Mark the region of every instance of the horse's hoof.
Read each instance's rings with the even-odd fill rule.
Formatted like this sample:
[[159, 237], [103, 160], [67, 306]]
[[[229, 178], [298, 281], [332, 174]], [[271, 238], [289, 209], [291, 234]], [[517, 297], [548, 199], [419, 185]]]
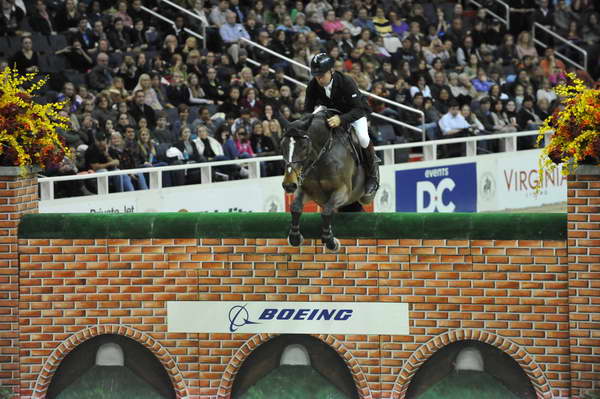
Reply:
[[334, 237], [330, 239], [325, 243], [325, 247], [329, 250], [335, 252], [339, 251], [340, 247], [341, 246], [339, 240], [336, 238]]
[[293, 234], [290, 233], [288, 236], [288, 241], [289, 245], [296, 247], [301, 246], [304, 242], [304, 238], [301, 233]]

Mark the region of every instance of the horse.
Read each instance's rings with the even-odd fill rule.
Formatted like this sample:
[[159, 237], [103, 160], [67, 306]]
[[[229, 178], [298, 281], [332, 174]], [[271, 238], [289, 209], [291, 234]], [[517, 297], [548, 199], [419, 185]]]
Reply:
[[304, 241], [299, 224], [304, 204], [311, 199], [321, 206], [322, 227], [321, 240], [328, 250], [337, 251], [340, 247], [339, 240], [333, 236], [332, 221], [334, 210], [351, 211], [362, 210], [362, 204], [371, 203], [375, 195], [365, 196], [366, 173], [360, 162], [360, 153], [353, 144], [351, 135], [342, 127], [331, 129], [327, 123], [327, 118], [340, 111], [331, 109], [327, 109], [305, 116], [291, 123], [282, 117], [282, 124], [285, 132], [281, 141], [281, 146], [285, 164], [285, 172], [282, 186], [287, 193], [295, 193], [291, 208], [292, 219], [288, 237], [289, 245], [300, 246]]

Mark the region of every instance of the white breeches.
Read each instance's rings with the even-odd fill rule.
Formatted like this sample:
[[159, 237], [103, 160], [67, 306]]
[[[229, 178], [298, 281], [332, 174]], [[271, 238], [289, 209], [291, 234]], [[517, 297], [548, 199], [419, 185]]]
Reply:
[[[369, 144], [370, 140], [368, 132], [368, 123], [366, 117], [362, 117], [351, 124], [353, 127], [359, 143], [362, 148], [367, 148]], [[322, 110], [327, 108], [319, 104], [312, 113], [315, 114]]]
[[362, 148], [367, 148], [369, 144], [370, 140], [368, 132], [368, 125], [366, 117], [363, 117], [352, 123], [355, 133]]

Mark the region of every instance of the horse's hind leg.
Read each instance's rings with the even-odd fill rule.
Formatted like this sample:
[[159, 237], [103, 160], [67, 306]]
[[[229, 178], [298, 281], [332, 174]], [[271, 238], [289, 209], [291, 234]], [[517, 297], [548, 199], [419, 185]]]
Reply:
[[304, 194], [301, 189], [298, 189], [293, 200], [291, 208], [292, 220], [290, 228], [288, 235], [288, 243], [292, 246], [299, 246], [303, 244], [304, 239], [300, 231], [300, 218], [302, 214], [305, 198]]

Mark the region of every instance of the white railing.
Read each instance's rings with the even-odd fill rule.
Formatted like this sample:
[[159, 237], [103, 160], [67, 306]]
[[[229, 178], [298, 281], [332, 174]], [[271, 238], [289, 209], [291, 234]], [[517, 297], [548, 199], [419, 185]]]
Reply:
[[[277, 161], [284, 159], [281, 155], [274, 156], [250, 158], [237, 160], [210, 162], [170, 166], [141, 168], [69, 176], [49, 177], [40, 176], [38, 180], [40, 187], [40, 201], [54, 200], [54, 183], [58, 182], [95, 179], [97, 184], [98, 195], [105, 195], [109, 193], [109, 177], [114, 176], [142, 173], [149, 174], [149, 190], [162, 189], [162, 173], [192, 169], [200, 169], [202, 184], [212, 183], [212, 168], [227, 165], [245, 165], [248, 169], [248, 179], [260, 178], [260, 162]], [[442, 145], [462, 143], [466, 146], [466, 157], [472, 157], [477, 155], [477, 141], [500, 139], [500, 149], [505, 152], [517, 152], [517, 141], [518, 137], [537, 135], [539, 131], [525, 131], [527, 132], [506, 133], [435, 140], [431, 141], [378, 146], [374, 149], [383, 152], [383, 165], [390, 165], [395, 163], [394, 154], [395, 150], [423, 147], [424, 160], [437, 160], [437, 147]], [[545, 145], [549, 140], [551, 133], [546, 133], [545, 138]]]
[[[284, 56], [274, 51], [251, 40], [244, 38], [240, 40], [249, 45], [260, 49], [270, 54], [283, 60], [306, 70], [310, 71], [309, 67], [297, 61]], [[363, 90], [360, 91], [369, 97], [370, 97], [397, 107], [406, 111], [418, 114], [421, 119], [423, 125], [425, 121], [424, 112], [373, 94]], [[421, 133], [423, 142], [426, 138], [424, 128], [419, 128], [406, 123], [389, 118], [377, 113], [372, 113], [372, 115], [378, 118], [414, 131]], [[170, 5], [178, 10], [187, 14], [194, 18], [199, 19], [200, 17], [180, 6], [168, 0], [162, 0], [161, 2]], [[301, 84], [304, 88], [306, 85], [295, 80], [295, 84]], [[252, 60], [251, 63], [257, 65], [256, 61]]]
[[499, 5], [504, 8], [505, 16], [503, 17], [491, 10], [487, 7], [475, 0], [469, 0], [468, 2], [473, 4], [480, 8], [485, 9], [485, 12], [494, 18], [495, 18], [501, 22], [505, 25], [508, 30], [510, 26], [510, 6], [503, 1], [499, 0], [495, 0], [495, 3]]
[[539, 33], [536, 35], [536, 30], [541, 30], [546, 34], [552, 36], [556, 40], [558, 40], [569, 46], [575, 50], [581, 53], [583, 57], [583, 65], [577, 62], [563, 54], [554, 47], [556, 56], [557, 56], [576, 67], [583, 70], [587, 70], [588, 64], [588, 54], [586, 50], [576, 45], [567, 39], [559, 35], [550, 29], [536, 22], [533, 25], [532, 35], [534, 43], [539, 45], [544, 48], [548, 48], [548, 44], [545, 43], [538, 39]]

